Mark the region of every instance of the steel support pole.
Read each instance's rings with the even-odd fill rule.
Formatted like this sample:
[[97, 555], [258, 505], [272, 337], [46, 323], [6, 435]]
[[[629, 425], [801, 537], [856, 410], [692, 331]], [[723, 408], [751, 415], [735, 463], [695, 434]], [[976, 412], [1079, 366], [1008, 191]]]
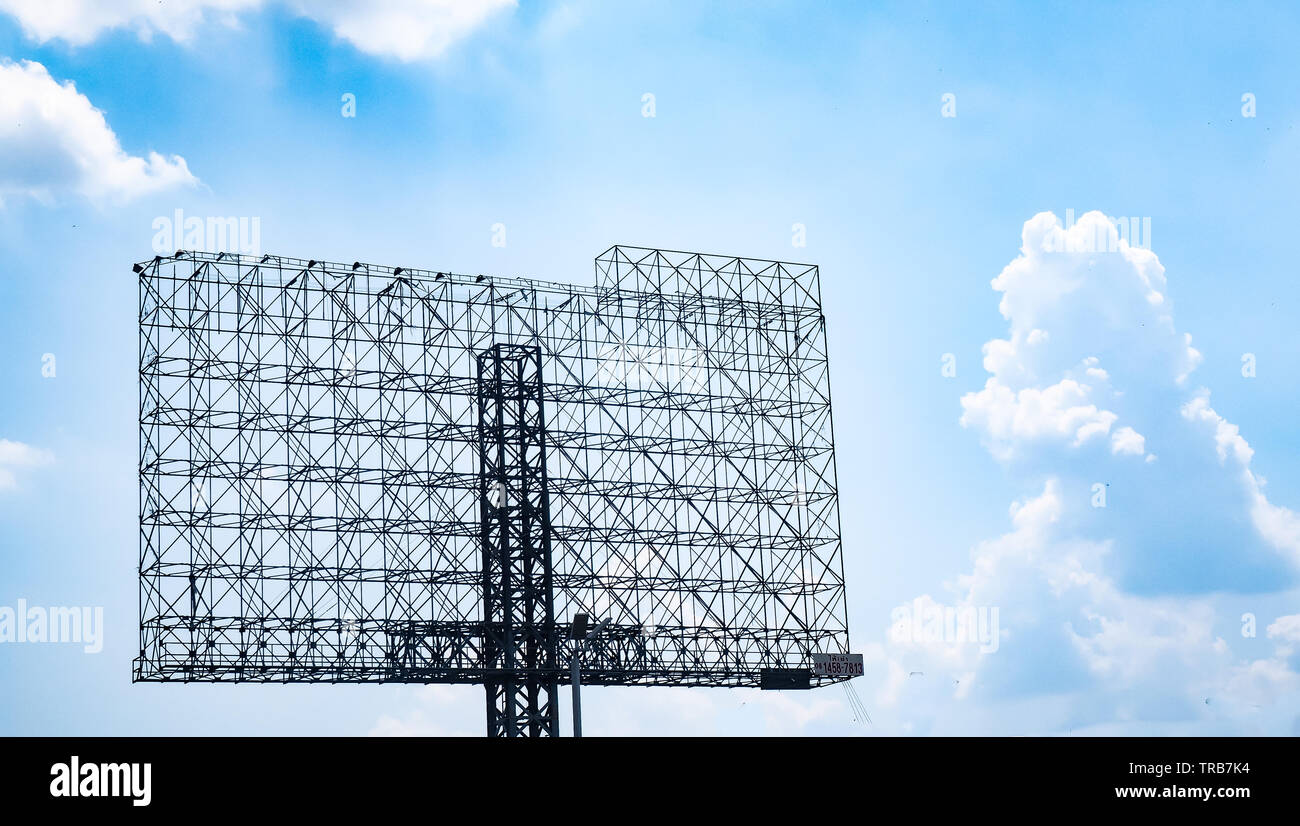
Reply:
[[580, 690], [580, 644], [575, 650], [572, 662], [573, 730], [573, 737], [582, 738]]

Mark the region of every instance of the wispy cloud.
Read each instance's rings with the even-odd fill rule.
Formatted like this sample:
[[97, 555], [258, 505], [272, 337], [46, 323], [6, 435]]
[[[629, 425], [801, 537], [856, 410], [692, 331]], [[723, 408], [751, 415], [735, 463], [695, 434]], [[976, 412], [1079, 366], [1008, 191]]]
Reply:
[[0, 491], [11, 490], [17, 487], [17, 478], [14, 472], [17, 468], [33, 468], [53, 462], [53, 456], [47, 451], [23, 443], [0, 438]]
[[[303, 17], [314, 20], [365, 53], [408, 61], [439, 57], [456, 41], [466, 38], [496, 13], [515, 6], [517, 0], [374, 0], [365, 3], [352, 0], [285, 0], [278, 4]], [[160, 33], [182, 44], [191, 41], [205, 24], [237, 25], [242, 15], [274, 4], [265, 0], [196, 0], [174, 4], [145, 0], [0, 0], [0, 10], [16, 17], [27, 36], [40, 42], [58, 39], [74, 45], [85, 45], [111, 29], [134, 30], [142, 40]]]

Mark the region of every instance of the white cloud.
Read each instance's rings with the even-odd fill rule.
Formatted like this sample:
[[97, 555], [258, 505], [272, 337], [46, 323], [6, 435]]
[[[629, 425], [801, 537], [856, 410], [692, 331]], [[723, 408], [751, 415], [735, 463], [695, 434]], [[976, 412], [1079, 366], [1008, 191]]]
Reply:
[[1244, 467], [1249, 465], [1254, 452], [1244, 438], [1240, 436], [1239, 429], [1236, 425], [1230, 423], [1216, 413], [1209, 405], [1209, 391], [1202, 390], [1181, 408], [1181, 413], [1185, 418], [1207, 424], [1212, 426], [1217, 454], [1221, 463], [1231, 455], [1235, 462]]
[[[1009, 324], [1008, 337], [986, 342], [984, 366], [991, 375], [981, 390], [963, 395], [961, 424], [976, 430], [995, 457], [1005, 461], [1032, 458], [1054, 444], [1076, 449], [1108, 437], [1112, 456], [1145, 456], [1147, 467], [1154, 463], [1146, 435], [1123, 419], [1142, 419], [1165, 438], [1171, 438], [1170, 416], [1176, 406], [1184, 419], [1211, 435], [1220, 463], [1232, 462], [1234, 478], [1248, 497], [1250, 519], [1266, 542], [1300, 565], [1300, 513], [1271, 503], [1263, 492], [1264, 481], [1250, 469], [1253, 451], [1237, 427], [1212, 409], [1206, 389], [1189, 395], [1185, 381], [1201, 360], [1188, 334], [1176, 330], [1164, 267], [1152, 250], [1130, 247], [1101, 213], [1092, 211], [1067, 230], [1051, 212], [1038, 214], [1024, 224], [1021, 253], [991, 283], [1002, 295], [998, 308]], [[1201, 444], [1182, 441], [1171, 446], [1186, 455], [1198, 452]], [[1114, 252], [1089, 251], [1090, 246], [1109, 250], [1113, 242]]]
[[1089, 402], [1093, 387], [1068, 378], [1042, 389], [1030, 387], [1014, 391], [994, 377], [989, 379], [981, 391], [967, 394], [960, 399], [964, 412], [960, 422], [965, 426], [976, 427], [988, 437], [992, 450], [1001, 458], [1010, 458], [1022, 443], [1058, 438], [1077, 448], [1093, 438], [1105, 437], [1118, 416]]
[[[455, 42], [471, 34], [497, 12], [517, 5], [515, 0], [345, 0], [286, 0], [281, 4], [298, 15], [315, 20], [365, 53], [408, 61], [438, 57]], [[177, 3], [149, 0], [0, 0], [0, 10], [17, 17], [26, 35], [42, 43], [57, 38], [75, 45], [87, 44], [109, 29], [129, 29], [145, 40], [158, 33], [180, 42], [189, 42], [204, 23], [213, 22], [235, 25], [242, 14], [273, 4], [264, 0], [195, 0]]]
[[[1237, 706], [1247, 705], [1256, 708], [1294, 701], [1295, 695], [1300, 694], [1300, 674], [1290, 668], [1280, 656], [1251, 661], [1233, 670], [1231, 677], [1225, 688], [1225, 692]], [[1281, 733], [1279, 729], [1274, 729], [1270, 734]]]
[[1131, 427], [1125, 426], [1117, 430], [1111, 437], [1111, 446], [1113, 454], [1143, 455], [1145, 451], [1145, 438]]
[[147, 158], [126, 154], [104, 116], [71, 82], [57, 83], [42, 64], [26, 61], [20, 64], [0, 61], [0, 199], [18, 194], [49, 203], [58, 195], [69, 191], [98, 202], [120, 202], [166, 188], [197, 183], [183, 158], [150, 152]]
[[1300, 614], [1287, 614], [1286, 617], [1279, 617], [1269, 624], [1268, 632], [1270, 640], [1282, 640], [1282, 645], [1288, 654], [1290, 652], [1290, 643], [1300, 643]]
[[[1207, 724], [1207, 700], [1214, 700], [1214, 719], [1227, 719], [1232, 727], [1256, 724], [1262, 708], [1270, 720], [1290, 719], [1296, 712], [1300, 677], [1287, 661], [1293, 642], [1300, 641], [1300, 615], [1282, 617], [1268, 627], [1268, 636], [1280, 643], [1274, 656], [1254, 660], [1238, 658], [1215, 630], [1215, 598], [1183, 596], [1150, 597], [1127, 593], [1106, 570], [1112, 543], [1081, 538], [1070, 529], [1070, 504], [1058, 480], [1049, 478], [1039, 494], [1011, 506], [1012, 530], [973, 548], [971, 569], [949, 585], [957, 608], [999, 607], [1001, 643], [991, 652], [971, 643], [897, 641], [869, 649], [865, 660], [879, 680], [876, 720], [904, 732], [915, 726], [934, 732], [937, 718], [950, 730], [984, 714], [1001, 714], [994, 730], [1044, 733], [1157, 720], [1194, 727]], [[1041, 704], [1035, 697], [1063, 698], [1061, 707]]]
[[1251, 520], [1259, 534], [1273, 547], [1289, 555], [1295, 564], [1300, 565], [1300, 515], [1288, 508], [1271, 503], [1263, 492], [1264, 480], [1251, 471], [1250, 466], [1255, 452], [1240, 434], [1238, 426], [1229, 422], [1209, 406], [1209, 391], [1202, 389], [1180, 409], [1183, 416], [1206, 427], [1212, 432], [1216, 451], [1221, 464], [1230, 461], [1239, 469], [1241, 483], [1249, 496]]
[[1300, 614], [1279, 617], [1267, 627], [1267, 636], [1271, 639], [1280, 639], [1290, 642], [1300, 643]]
[[188, 2], [160, 2], [156, 0], [0, 0], [0, 10], [16, 18], [27, 36], [42, 43], [57, 38], [77, 46], [89, 43], [106, 30], [117, 28], [131, 28], [144, 40], [160, 32], [178, 41], [187, 41], [197, 26], [210, 16], [231, 21], [233, 13], [260, 5], [263, 0], [200, 0]]
[[13, 469], [37, 467], [49, 463], [54, 459], [49, 452], [23, 443], [0, 438], [0, 491], [15, 489], [17, 480]]
[[[1053, 214], [1044, 212], [1024, 223], [1021, 252], [990, 284], [1001, 294], [998, 310], [1009, 323], [1008, 337], [989, 340], [984, 347], [984, 367], [991, 375], [983, 389], [962, 397], [962, 425], [978, 430], [997, 458], [1008, 461], [1044, 443], [1054, 442], [1077, 448], [1110, 435], [1112, 452], [1118, 455], [1142, 455], [1146, 438], [1127, 422], [1112, 435], [1111, 427], [1122, 419], [1122, 394], [1113, 389], [1115, 382], [1161, 375], [1180, 385], [1202, 359], [1186, 335], [1175, 332], [1163, 266], [1152, 251], [1130, 246], [1101, 212], [1089, 212], [1067, 230]], [[1087, 251], [1097, 237], [1103, 250], [1113, 247], [1115, 252]]]
[[420, 686], [405, 686], [399, 690], [401, 698], [410, 701], [402, 704], [405, 708], [397, 714], [381, 714], [368, 733], [371, 737], [473, 737], [482, 735], [482, 696], [468, 687], [432, 684]]
[[366, 3], [356, 3], [343, 0], [297, 0], [291, 5], [302, 15], [316, 20], [327, 26], [340, 38], [369, 54], [395, 57], [404, 61], [433, 58], [443, 54], [450, 45], [473, 32], [495, 13], [515, 6], [515, 0], [378, 0]]
[[[1208, 390], [1190, 391], [1186, 381], [1201, 359], [1187, 334], [1176, 330], [1164, 269], [1153, 251], [1131, 248], [1116, 236], [1114, 252], [1092, 252], [1076, 235], [1105, 238], [1118, 233], [1100, 213], [1090, 213], [1068, 231], [1048, 212], [1025, 222], [1020, 255], [992, 281], [1009, 331], [985, 344], [984, 367], [991, 374], [982, 389], [963, 395], [961, 424], [977, 432], [992, 454], [1042, 492], [1011, 507], [1012, 530], [974, 546], [970, 569], [945, 585], [955, 610], [999, 609], [1000, 644], [993, 650], [956, 639], [927, 644], [893, 640], [869, 659], [883, 684], [877, 699], [904, 730], [959, 730], [978, 715], [1003, 713], [995, 725], [1039, 732], [1158, 724], [1195, 728], [1225, 721], [1228, 732], [1292, 719], [1300, 708], [1300, 675], [1291, 656], [1300, 635], [1300, 618], [1281, 617], [1268, 628], [1278, 650], [1262, 659], [1249, 646], [1236, 653], [1229, 635], [1215, 630], [1241, 612], [1221, 611], [1225, 571], [1257, 594], [1278, 581], [1269, 546], [1300, 565], [1300, 515], [1268, 501], [1251, 465], [1255, 453], [1236, 427], [1210, 407]], [[1105, 480], [1115, 502], [1096, 501], [1097, 480]], [[1214, 564], [1214, 576], [1184, 575], [1201, 564]], [[1254, 542], [1239, 529], [1247, 518], [1259, 532]], [[1169, 460], [1155, 464], [1151, 443]], [[1141, 589], [1127, 584], [1136, 569]]]

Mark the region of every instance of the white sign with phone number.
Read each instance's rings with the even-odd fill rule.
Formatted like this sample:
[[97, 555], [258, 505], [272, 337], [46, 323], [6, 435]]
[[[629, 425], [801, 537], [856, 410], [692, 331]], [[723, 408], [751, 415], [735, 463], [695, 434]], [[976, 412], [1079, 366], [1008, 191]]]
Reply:
[[859, 654], [828, 654], [814, 653], [813, 658], [813, 673], [817, 676], [864, 676], [863, 656]]

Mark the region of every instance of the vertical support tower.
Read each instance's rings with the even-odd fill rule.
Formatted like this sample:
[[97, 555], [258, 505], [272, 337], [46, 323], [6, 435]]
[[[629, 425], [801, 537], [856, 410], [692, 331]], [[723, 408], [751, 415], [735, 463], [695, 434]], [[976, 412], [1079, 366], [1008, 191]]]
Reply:
[[486, 670], [487, 730], [489, 736], [558, 736], [558, 634], [554, 618], [550, 519], [547, 489], [545, 436], [540, 348], [533, 346], [497, 344], [477, 354], [479, 480], [482, 556], [482, 597], [484, 628], [484, 666]]

